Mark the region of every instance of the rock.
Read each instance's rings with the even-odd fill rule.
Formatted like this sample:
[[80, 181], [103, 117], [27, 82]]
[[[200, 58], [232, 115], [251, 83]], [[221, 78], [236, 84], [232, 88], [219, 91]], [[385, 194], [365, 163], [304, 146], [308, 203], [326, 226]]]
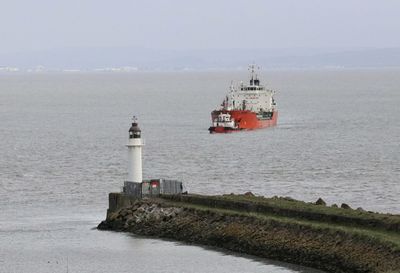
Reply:
[[146, 211], [144, 207], [142, 206], [137, 209], [137, 213], [144, 213]]
[[318, 205], [326, 206], [326, 202], [321, 198], [318, 198], [318, 199], [315, 204]]
[[136, 224], [138, 224], [142, 222], [143, 221], [143, 217], [137, 216], [136, 216], [135, 220], [134, 220]]
[[331, 204], [331, 207], [336, 208], [338, 208], [338, 205], [337, 204], [333, 204], [332, 206]]
[[125, 222], [124, 226], [122, 227], [125, 229], [129, 228], [129, 226], [130, 226], [128, 222]]
[[359, 207], [355, 210], [364, 212], [365, 210], [361, 207]]
[[250, 192], [247, 192], [243, 195], [248, 196], [255, 196], [252, 192], [248, 191]]
[[126, 211], [128, 215], [131, 215], [133, 212], [133, 210], [131, 209], [129, 209]]
[[128, 215], [128, 211], [127, 210], [123, 210], [119, 213], [120, 215], [120, 216], [124, 217]]
[[183, 208], [174, 208], [174, 211], [176, 215], [182, 212], [183, 212]]
[[100, 230], [105, 230], [109, 229], [109, 225], [107, 221], [102, 221], [98, 226], [97, 228]]
[[118, 213], [111, 213], [108, 218], [107, 220], [110, 221], [115, 221], [117, 219], [118, 215]]
[[341, 206], [342, 209], [350, 209], [352, 208], [348, 205], [344, 203], [342, 203]]

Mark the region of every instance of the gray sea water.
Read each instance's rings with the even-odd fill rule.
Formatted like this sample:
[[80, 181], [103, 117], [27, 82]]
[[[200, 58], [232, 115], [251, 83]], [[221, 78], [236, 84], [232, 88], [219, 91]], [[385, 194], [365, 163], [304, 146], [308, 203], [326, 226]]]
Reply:
[[210, 124], [210, 113], [222, 100], [232, 80], [247, 80], [247, 72], [191, 72], [104, 74], [0, 74], [0, 272], [281, 272], [316, 272], [311, 269], [195, 246], [120, 233], [98, 231], [93, 228], [104, 218], [107, 207], [107, 194], [112, 191], [119, 191], [126, 176], [127, 153], [125, 145], [132, 115], [138, 115], [146, 145], [144, 151], [144, 178], [181, 179], [190, 192], [212, 194], [251, 191], [256, 194], [270, 196], [287, 196], [313, 202], [320, 196], [330, 204], [346, 202], [350, 206], [385, 212], [400, 213], [399, 199], [400, 189], [400, 70], [325, 70], [321, 71], [262, 71], [261, 80], [277, 91], [279, 118], [277, 127], [261, 130], [220, 135], [210, 135], [207, 130]]

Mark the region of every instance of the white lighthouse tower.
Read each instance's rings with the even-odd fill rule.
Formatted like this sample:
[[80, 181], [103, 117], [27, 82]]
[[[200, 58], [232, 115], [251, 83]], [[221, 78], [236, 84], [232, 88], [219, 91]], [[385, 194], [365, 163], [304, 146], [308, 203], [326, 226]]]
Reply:
[[132, 182], [141, 183], [143, 179], [142, 178], [142, 146], [144, 146], [141, 137], [141, 131], [138, 125], [137, 119], [134, 116], [132, 125], [129, 130], [129, 140], [127, 145], [128, 149], [128, 174], [127, 181]]

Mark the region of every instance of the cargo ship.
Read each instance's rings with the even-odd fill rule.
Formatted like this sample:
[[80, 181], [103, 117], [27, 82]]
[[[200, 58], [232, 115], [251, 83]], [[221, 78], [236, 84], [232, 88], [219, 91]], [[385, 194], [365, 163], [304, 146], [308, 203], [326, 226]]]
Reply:
[[219, 108], [211, 112], [212, 125], [209, 129], [209, 133], [225, 133], [271, 127], [276, 125], [278, 116], [277, 106], [274, 97], [276, 91], [267, 88], [261, 84], [255, 69], [260, 69], [254, 65], [249, 65], [250, 76], [250, 80], [248, 85], [242, 82], [237, 86], [231, 84], [230, 89]]

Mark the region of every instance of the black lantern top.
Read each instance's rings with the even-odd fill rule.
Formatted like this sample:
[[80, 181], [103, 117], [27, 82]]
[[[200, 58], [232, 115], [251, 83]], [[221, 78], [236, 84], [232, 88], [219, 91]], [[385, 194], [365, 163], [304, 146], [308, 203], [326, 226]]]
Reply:
[[138, 123], [135, 117], [134, 116], [132, 126], [130, 127], [129, 132], [129, 137], [130, 139], [135, 138], [141, 138], [141, 131], [138, 125]]

